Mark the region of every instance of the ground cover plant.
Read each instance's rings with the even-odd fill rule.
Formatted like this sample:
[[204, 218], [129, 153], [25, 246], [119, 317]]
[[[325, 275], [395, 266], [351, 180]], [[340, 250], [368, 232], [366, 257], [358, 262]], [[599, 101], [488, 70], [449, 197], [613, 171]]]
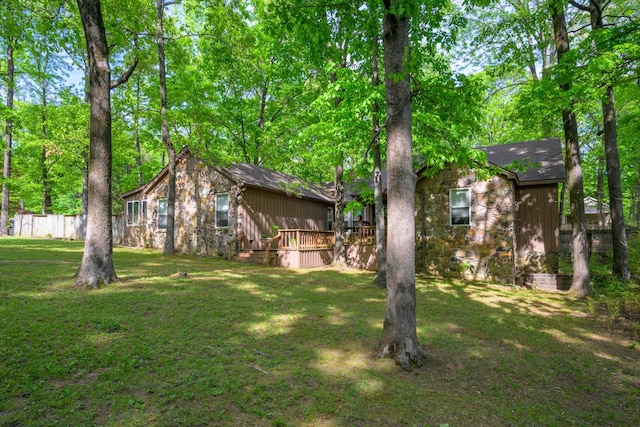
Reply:
[[388, 360], [375, 360], [373, 348], [381, 333], [386, 293], [372, 285], [373, 273], [321, 269], [296, 271], [232, 263], [219, 259], [163, 255], [145, 250], [115, 248], [114, 260], [121, 282], [90, 292], [74, 286], [72, 277], [82, 258], [82, 242], [0, 238], [0, 425], [128, 426], [199, 425], [359, 426], [632, 425], [640, 425], [640, 349], [636, 341], [612, 328], [608, 317], [599, 317], [587, 301], [573, 301], [564, 295], [419, 277], [417, 285], [418, 335], [429, 357], [424, 367], [408, 374]]

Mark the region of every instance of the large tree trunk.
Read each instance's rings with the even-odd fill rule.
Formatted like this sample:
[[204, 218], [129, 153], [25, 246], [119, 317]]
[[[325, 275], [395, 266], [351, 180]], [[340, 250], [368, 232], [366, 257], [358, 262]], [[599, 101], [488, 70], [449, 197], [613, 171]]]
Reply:
[[[2, 201], [0, 215], [0, 236], [4, 236], [8, 234], [10, 199], [10, 189], [7, 180], [11, 179], [12, 164], [11, 166], [12, 156], [12, 120], [11, 115], [8, 115], [6, 120], [5, 133], [5, 147], [4, 152], [3, 175], [4, 180], [2, 186]], [[14, 41], [12, 37], [7, 37], [7, 95], [6, 104], [7, 108], [10, 112], [13, 110], [14, 98], [15, 69], [14, 62]]]
[[[572, 247], [573, 277], [570, 291], [574, 296], [582, 297], [590, 294], [590, 279], [588, 259], [588, 245], [585, 221], [584, 204], [583, 177], [580, 157], [577, 124], [575, 113], [567, 107], [562, 113], [566, 144], [565, 167], [566, 165], [570, 203], [570, 216], [572, 227]], [[551, 4], [552, 17], [558, 62], [561, 63], [563, 57], [570, 49], [564, 13], [557, 5]], [[563, 82], [560, 87], [567, 92], [571, 89], [571, 82]]]
[[[374, 186], [374, 197], [376, 237], [377, 273], [375, 281], [376, 286], [382, 288], [386, 288], [386, 230], [382, 178], [381, 152], [380, 145], [380, 125], [378, 117], [379, 109], [378, 103], [374, 102], [372, 110], [373, 136], [373, 145], [372, 150], [374, 165], [372, 175]], [[379, 84], [378, 25], [373, 25], [372, 75], [372, 85], [375, 91]], [[377, 20], [372, 19], [376, 24]]]
[[112, 220], [111, 215], [112, 206], [111, 197], [111, 168], [112, 164], [111, 137], [110, 78], [108, 48], [99, 0], [77, 0], [85, 34], [90, 72], [90, 102], [91, 106], [90, 123], [89, 184], [88, 193], [88, 217], [85, 247], [81, 265], [76, 275], [76, 284], [95, 288], [118, 280], [113, 264]]
[[385, 64], [387, 150], [388, 181], [387, 190], [388, 205], [387, 264], [387, 295], [386, 312], [381, 339], [378, 345], [378, 357], [392, 357], [403, 369], [410, 370], [413, 365], [420, 366], [424, 363], [426, 356], [417, 339], [416, 324], [415, 263], [415, 228], [414, 207], [416, 177], [413, 171], [412, 160], [412, 115], [410, 82], [408, 69], [409, 35], [410, 17], [394, 15], [390, 10], [393, 1], [385, 0], [384, 33], [384, 54]]
[[164, 255], [171, 255], [175, 253], [175, 220], [176, 166], [176, 153], [171, 140], [167, 120], [167, 95], [166, 72], [166, 66], [164, 46], [163, 23], [163, 18], [164, 0], [156, 0], [157, 22], [157, 41], [159, 72], [160, 94], [160, 110], [162, 134], [162, 139], [168, 155], [168, 173], [169, 177], [167, 201], [167, 223], [166, 236], [164, 250]]

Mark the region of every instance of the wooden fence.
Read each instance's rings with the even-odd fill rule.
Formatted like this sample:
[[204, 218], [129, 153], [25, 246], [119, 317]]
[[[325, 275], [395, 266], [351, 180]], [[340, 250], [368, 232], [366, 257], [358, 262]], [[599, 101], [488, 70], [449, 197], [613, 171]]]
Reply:
[[[611, 229], [587, 229], [587, 236], [590, 253], [607, 253], [613, 251], [613, 242]], [[571, 230], [562, 229], [560, 233], [560, 253], [570, 253], [572, 249], [571, 240]], [[627, 240], [631, 239], [637, 231], [637, 230], [631, 228], [627, 228]]]
[[[86, 215], [57, 215], [53, 214], [45, 215], [26, 214], [24, 215], [16, 215], [12, 220], [12, 235], [20, 237], [49, 238], [54, 238], [76, 240], [84, 240], [86, 233]], [[122, 244], [124, 235], [124, 217], [121, 215], [112, 217], [112, 235], [114, 244]]]

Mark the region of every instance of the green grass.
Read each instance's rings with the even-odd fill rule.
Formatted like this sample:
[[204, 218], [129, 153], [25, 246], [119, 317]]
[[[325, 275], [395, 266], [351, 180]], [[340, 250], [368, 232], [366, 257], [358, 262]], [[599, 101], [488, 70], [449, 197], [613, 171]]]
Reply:
[[[374, 348], [381, 332], [385, 308], [385, 292], [371, 285], [373, 274], [316, 269], [297, 271], [229, 263], [219, 259], [180, 256], [168, 257], [149, 251], [117, 248], [113, 256], [121, 282], [90, 292], [74, 286], [72, 277], [82, 258], [82, 243], [8, 238], [0, 239], [0, 425], [33, 426], [116, 426], [235, 425], [296, 426], [395, 426], [406, 425], [493, 426], [640, 425], [640, 349], [636, 342], [617, 334], [607, 321], [592, 314], [588, 302], [571, 300], [562, 295], [423, 278], [417, 281], [418, 335], [429, 356], [425, 366], [409, 374], [387, 360], [375, 360]], [[187, 278], [170, 277], [178, 271], [188, 272]]]

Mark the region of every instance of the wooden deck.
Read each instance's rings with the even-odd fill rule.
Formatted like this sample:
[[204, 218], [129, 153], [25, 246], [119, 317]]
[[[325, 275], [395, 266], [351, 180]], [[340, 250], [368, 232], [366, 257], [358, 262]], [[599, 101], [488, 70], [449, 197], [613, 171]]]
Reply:
[[[297, 229], [281, 229], [273, 241], [277, 246], [270, 245], [268, 252], [264, 250], [241, 250], [234, 258], [239, 261], [261, 264], [274, 265], [287, 268], [306, 268], [324, 266], [332, 264], [335, 241], [335, 233], [331, 231], [324, 231]], [[375, 227], [358, 227], [360, 228], [347, 230], [345, 234], [345, 240], [347, 263], [350, 267], [360, 269], [375, 270], [376, 266], [375, 237]], [[269, 253], [269, 261], [265, 261]]]

